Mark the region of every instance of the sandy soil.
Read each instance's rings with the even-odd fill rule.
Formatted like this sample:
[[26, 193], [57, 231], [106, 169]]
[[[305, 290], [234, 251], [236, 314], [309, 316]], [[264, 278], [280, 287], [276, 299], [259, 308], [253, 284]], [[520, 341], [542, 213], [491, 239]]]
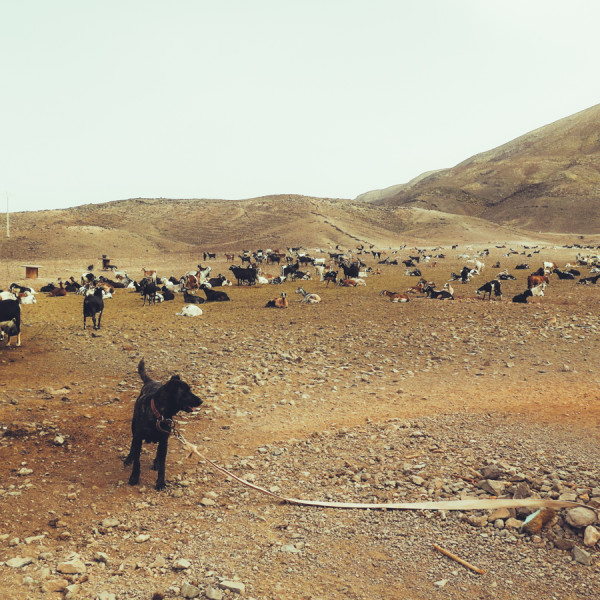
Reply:
[[[138, 295], [121, 289], [107, 303], [100, 332], [82, 329], [81, 297], [50, 298], [38, 293], [38, 305], [23, 307], [22, 347], [0, 347], [0, 459], [4, 466], [0, 495], [0, 589], [4, 598], [95, 597], [102, 592], [120, 598], [182, 597], [194, 587], [203, 595], [234, 592], [218, 589], [219, 577], [243, 582], [246, 597], [274, 598], [513, 598], [517, 585], [523, 598], [536, 598], [538, 580], [517, 568], [511, 577], [506, 555], [495, 554], [485, 575], [475, 576], [456, 563], [446, 578], [437, 573], [441, 561], [428, 542], [444, 538], [444, 523], [422, 513], [338, 512], [279, 504], [222, 477], [172, 439], [167, 460], [168, 490], [156, 493], [149, 452], [144, 454], [141, 486], [130, 488], [122, 461], [129, 447], [132, 406], [141, 385], [135, 367], [142, 356], [152, 377], [163, 380], [178, 372], [205, 401], [200, 413], [180, 420], [179, 427], [210, 459], [256, 476], [268, 489], [271, 469], [281, 493], [297, 492], [313, 499], [336, 496], [335, 484], [328, 487], [326, 471], [343, 455], [350, 464], [370, 445], [384, 451], [385, 423], [404, 422], [443, 427], [463, 435], [450, 460], [466, 470], [465, 453], [486, 419], [514, 428], [527, 446], [535, 438], [557, 447], [568, 446], [583, 462], [596, 453], [600, 436], [598, 308], [600, 288], [552, 278], [545, 297], [522, 306], [509, 299], [526, 288], [526, 271], [514, 271], [515, 265], [526, 260], [536, 269], [543, 260], [573, 261], [575, 250], [546, 251], [532, 257], [504, 256], [505, 249], [493, 249], [484, 273], [466, 285], [454, 284], [456, 300], [444, 302], [415, 297], [408, 304], [393, 304], [378, 295], [382, 289], [405, 290], [419, 279], [405, 276], [403, 266], [384, 266], [360, 288], [327, 287], [314, 279], [302, 285], [323, 297], [321, 305], [299, 304], [294, 285], [227, 288], [232, 302], [203, 305], [204, 315], [194, 319], [176, 316], [183, 299], [143, 308]], [[549, 548], [542, 560], [568, 566], [557, 597], [588, 597], [600, 571], [600, 553], [594, 548], [590, 567], [573, 562], [569, 552]], [[505, 283], [502, 301], [478, 301], [474, 291], [498, 272], [490, 267], [497, 259], [519, 279]], [[441, 286], [465, 261], [456, 257], [463, 248], [422, 269], [424, 277]], [[457, 534], [465, 560], [484, 551], [488, 540], [470, 526]], [[344, 431], [349, 443], [303, 458], [302, 444]], [[56, 262], [43, 281], [80, 274], [84, 258]], [[194, 266], [167, 255], [154, 265], [165, 275], [178, 275]], [[273, 449], [282, 446], [300, 470], [277, 476]], [[386, 534], [408, 530], [417, 535], [410, 549], [396, 553]], [[61, 574], [56, 567], [75, 552], [86, 565], [85, 573]], [[264, 304], [284, 289], [292, 302], [287, 310], [265, 309]], [[306, 544], [297, 553], [273, 552], [298, 538], [302, 522]], [[577, 487], [600, 487], [597, 461]], [[428, 449], [416, 448], [389, 459], [398, 464]], [[31, 557], [31, 564], [13, 569], [5, 562], [14, 557]], [[506, 436], [499, 428], [495, 458], [502, 459]], [[476, 470], [490, 457], [470, 447]], [[213, 260], [213, 273], [226, 272], [227, 263]], [[180, 557], [191, 561], [187, 570], [172, 566]], [[109, 516], [118, 519], [118, 526], [102, 525]], [[420, 530], [428, 545], [417, 551]], [[10, 276], [18, 272], [19, 262], [7, 266]], [[133, 274], [141, 265], [123, 265]], [[532, 445], [532, 464], [540, 459]], [[516, 460], [506, 448], [506, 461]]]

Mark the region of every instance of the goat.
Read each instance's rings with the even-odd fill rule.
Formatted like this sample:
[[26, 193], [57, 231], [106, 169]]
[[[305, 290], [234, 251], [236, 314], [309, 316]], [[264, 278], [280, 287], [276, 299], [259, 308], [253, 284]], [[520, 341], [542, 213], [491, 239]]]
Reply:
[[149, 278], [154, 282], [156, 282], [157, 272], [156, 270], [146, 269], [142, 266], [143, 278]]
[[559, 280], [572, 280], [576, 279], [574, 274], [567, 271], [562, 271], [558, 268], [554, 268], [552, 272], [558, 275]]
[[484, 301], [487, 293], [490, 301], [492, 292], [493, 290], [495, 297], [502, 299], [501, 284], [499, 280], [495, 279], [484, 284], [484, 285], [477, 289], [476, 293], [478, 297], [482, 294], [482, 298]]
[[329, 271], [323, 274], [323, 281], [327, 282], [326, 283], [326, 287], [328, 287], [329, 283], [331, 282], [335, 284], [337, 279], [338, 271]]
[[530, 289], [542, 283], [549, 284], [549, 279], [547, 276], [543, 275], [529, 275], [528, 278], [528, 289]]
[[407, 302], [411, 299], [404, 293], [396, 292], [392, 292], [388, 290], [382, 290], [378, 296], [384, 296], [389, 297], [391, 302], [395, 303], [402, 302]]
[[319, 295], [314, 293], [310, 293], [305, 291], [303, 287], [299, 287], [296, 291], [297, 294], [302, 294], [301, 302], [306, 303], [320, 303], [321, 299]]
[[531, 289], [528, 289], [523, 292], [514, 296], [512, 299], [512, 302], [517, 303], [522, 303], [527, 304], [527, 298], [532, 296], [533, 295]]
[[206, 302], [206, 300], [202, 297], [191, 294], [186, 290], [183, 291], [184, 303], [191, 304], [201, 304]]
[[288, 308], [288, 302], [286, 292], [282, 292], [280, 297], [271, 299], [266, 303], [265, 307], [280, 308]]
[[[92, 319], [94, 329], [100, 329], [102, 313], [104, 308], [103, 293], [102, 288], [98, 287], [94, 290], [93, 295], [88, 295], [84, 296], [83, 305], [83, 328], [86, 329], [86, 320], [88, 317]], [[96, 324], [96, 316], [98, 316], [98, 320]]]
[[229, 301], [230, 299], [226, 293], [221, 291], [214, 290], [209, 287], [205, 284], [200, 285], [200, 289], [204, 290], [206, 297], [207, 302], [224, 301]]
[[156, 303], [156, 295], [158, 290], [154, 280], [151, 278], [144, 278], [140, 283], [140, 291], [143, 298], [143, 307], [146, 303], [147, 298], [148, 300], [149, 307], [152, 303]]
[[442, 300], [447, 299], [454, 300], [454, 296], [449, 290], [445, 289], [439, 290], [435, 290], [433, 285], [428, 284], [424, 287], [423, 291], [429, 298], [434, 299], [438, 299]]
[[59, 281], [59, 286], [58, 288], [54, 288], [48, 295], [48, 297], [63, 297], [67, 295], [67, 291], [64, 287], [62, 281]]
[[591, 284], [597, 284], [599, 277], [600, 279], [600, 275], [595, 275], [597, 276], [582, 278], [576, 283], [581, 284], [586, 284], [584, 285]]
[[16, 347], [21, 345], [21, 310], [18, 299], [7, 299], [0, 301], [0, 340], [4, 339], [5, 333], [8, 337], [6, 345], [10, 345], [11, 337], [17, 337]]

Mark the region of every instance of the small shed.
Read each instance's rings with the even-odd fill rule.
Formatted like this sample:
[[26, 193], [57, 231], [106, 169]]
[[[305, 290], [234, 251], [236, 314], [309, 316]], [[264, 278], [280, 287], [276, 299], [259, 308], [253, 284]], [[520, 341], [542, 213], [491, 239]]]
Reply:
[[43, 267], [40, 265], [20, 265], [26, 269], [26, 278], [29, 279], [37, 279], [38, 277], [38, 269]]

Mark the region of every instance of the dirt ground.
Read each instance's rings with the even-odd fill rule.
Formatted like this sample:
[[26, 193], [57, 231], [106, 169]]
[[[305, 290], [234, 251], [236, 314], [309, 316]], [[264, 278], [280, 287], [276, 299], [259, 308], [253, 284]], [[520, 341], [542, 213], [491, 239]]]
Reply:
[[[22, 347], [0, 347], [0, 457], [3, 476], [0, 488], [0, 590], [2, 598], [151, 598], [154, 592], [169, 597], [228, 597], [237, 593], [226, 581], [244, 585], [244, 597], [274, 599], [313, 598], [515, 598], [538, 598], [542, 588], [549, 598], [595, 597], [600, 569], [600, 548], [588, 548], [592, 564], [579, 564], [542, 534], [536, 543], [516, 531], [513, 554], [504, 554], [492, 526], [485, 532], [449, 516], [462, 559], [480, 558], [487, 568], [479, 576], [433, 551], [431, 542], [451, 539], [437, 513], [382, 511], [340, 511], [284, 505], [223, 477], [171, 439], [167, 461], [167, 491], [155, 492], [150, 447], [143, 453], [141, 485], [130, 488], [122, 461], [128, 450], [133, 403], [141, 386], [135, 367], [143, 356], [150, 375], [161, 381], [178, 372], [205, 401], [198, 414], [181, 416], [178, 427], [206, 456], [288, 496], [351, 501], [354, 494], [396, 502], [404, 499], [368, 479], [339, 484], [331, 468], [350, 469], [366, 457], [374, 470], [383, 452], [393, 467], [440, 454], [464, 477], [491, 461], [513, 461], [525, 470], [543, 462], [547, 478], [553, 473], [583, 501], [589, 502], [600, 485], [598, 442], [600, 438], [598, 288], [552, 278], [544, 296], [524, 305], [509, 301], [526, 288], [526, 272], [513, 267], [526, 260], [534, 270], [545, 260], [574, 261], [576, 250], [547, 248], [529, 258], [493, 248], [483, 273], [465, 285], [454, 282], [455, 301], [430, 300], [415, 295], [408, 304], [394, 304], [378, 294], [384, 289], [402, 292], [419, 280], [405, 275], [403, 266], [383, 266], [359, 288], [342, 288], [311, 280], [301, 284], [322, 297], [321, 305], [303, 305], [295, 291], [299, 284], [228, 287], [231, 302], [202, 305], [203, 315], [194, 319], [177, 316], [184, 299], [143, 308], [138, 294], [119, 289], [107, 302], [100, 331], [82, 328], [81, 295], [53, 298], [38, 293], [38, 304], [23, 307]], [[422, 268], [424, 278], [441, 285], [464, 265], [460, 248]], [[497, 260], [518, 279], [503, 283], [503, 300], [479, 301], [474, 291], [499, 271], [490, 267]], [[454, 442], [430, 441], [403, 447], [394, 423], [427, 433], [428, 427], [457, 436]], [[60, 261], [35, 287], [58, 277], [79, 276], [86, 259]], [[155, 263], [160, 275], [179, 275], [193, 267], [167, 255]], [[291, 303], [286, 310], [266, 309], [265, 302], [286, 290]], [[522, 563], [539, 559], [550, 570], [542, 583]], [[58, 567], [76, 552], [85, 567], [74, 573]], [[210, 263], [214, 273], [229, 273], [221, 257]], [[394, 534], [411, 540], [410, 548], [400, 548]], [[23, 566], [8, 566], [13, 558], [32, 559]], [[6, 269], [12, 278], [20, 270], [17, 261]], [[284, 468], [277, 461], [281, 454], [292, 462]], [[521, 458], [518, 440], [531, 454]], [[132, 275], [141, 265], [124, 265]], [[535, 559], [526, 553], [537, 544]], [[552, 579], [560, 564], [560, 581]], [[568, 464], [581, 466], [571, 474]]]

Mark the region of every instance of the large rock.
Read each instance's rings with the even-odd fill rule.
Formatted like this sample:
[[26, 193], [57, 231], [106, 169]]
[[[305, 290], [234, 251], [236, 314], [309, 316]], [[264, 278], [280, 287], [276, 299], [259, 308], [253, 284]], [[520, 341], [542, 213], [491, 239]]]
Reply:
[[576, 507], [568, 511], [566, 517], [566, 522], [573, 527], [578, 528], [584, 528], [594, 523], [597, 518], [595, 511], [586, 507]]
[[595, 546], [600, 540], [600, 531], [595, 527], [591, 525], [586, 527], [584, 534], [584, 544], [589, 547]]

